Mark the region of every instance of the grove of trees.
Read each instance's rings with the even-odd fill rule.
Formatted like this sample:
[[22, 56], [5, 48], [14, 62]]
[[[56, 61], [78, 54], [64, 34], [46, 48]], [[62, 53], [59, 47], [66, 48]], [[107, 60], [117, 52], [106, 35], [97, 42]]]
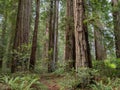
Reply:
[[[0, 66], [0, 70], [1, 74], [10, 73], [8, 74], [13, 74], [26, 72], [31, 74], [40, 72], [50, 74], [58, 71], [61, 76], [64, 73], [65, 76], [69, 73], [74, 71], [75, 80], [80, 77], [81, 73], [86, 73], [84, 74], [89, 76], [82, 76], [82, 80], [85, 82], [87, 81], [90, 84], [94, 84], [97, 76], [98, 83], [103, 78], [102, 73], [109, 73], [109, 75], [105, 77], [110, 77], [113, 81], [113, 77], [120, 78], [119, 66], [120, 64], [120, 26], [119, 28], [120, 22], [120, 0], [0, 0]], [[81, 83], [77, 83], [76, 88], [87, 88], [86, 83]], [[112, 88], [113, 89], [92, 89], [95, 90], [120, 90]], [[97, 75], [92, 75], [95, 70], [101, 75], [95, 76]], [[90, 75], [89, 81], [86, 80]], [[73, 86], [72, 90], [76, 90]], [[103, 82], [103, 88], [105, 83]], [[59, 90], [58, 88], [54, 90]], [[66, 88], [62, 90], [67, 90]], [[37, 89], [40, 90], [42, 89]]]

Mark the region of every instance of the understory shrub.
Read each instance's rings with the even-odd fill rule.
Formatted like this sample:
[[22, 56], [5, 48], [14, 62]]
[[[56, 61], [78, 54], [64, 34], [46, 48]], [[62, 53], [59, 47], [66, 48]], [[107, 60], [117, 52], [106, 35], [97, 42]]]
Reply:
[[97, 70], [99, 71], [97, 72], [99, 72], [101, 76], [105, 76], [113, 78], [111, 77], [120, 77], [120, 59], [112, 58], [111, 59], [107, 59], [103, 61], [93, 61], [93, 68]]
[[57, 63], [56, 69], [54, 73], [55, 74], [60, 75], [65, 74], [66, 71], [65, 71], [67, 63], [66, 65], [65, 61], [61, 60], [60, 59]]
[[0, 82], [1, 84], [9, 86], [11, 90], [34, 90], [32, 89], [37, 90], [45, 88], [44, 85], [42, 85], [38, 80], [40, 79], [35, 75], [31, 75], [33, 74], [29, 75], [25, 75], [12, 77], [15, 75], [10, 76], [8, 75], [4, 75], [0, 76]]
[[107, 78], [105, 82], [102, 80], [98, 82], [94, 82], [96, 83], [91, 85], [92, 90], [120, 90], [120, 78], [113, 79]]
[[66, 87], [71, 90], [71, 89], [75, 90], [73, 89], [80, 88], [84, 88], [89, 87], [90, 84], [94, 82], [94, 77], [96, 77], [98, 75], [97, 70], [86, 68], [79, 68], [77, 72], [74, 70], [70, 73], [70, 72], [66, 74], [65, 78], [64, 76], [64, 81], [61, 82], [61, 84], [63, 87], [61, 88], [66, 88]]

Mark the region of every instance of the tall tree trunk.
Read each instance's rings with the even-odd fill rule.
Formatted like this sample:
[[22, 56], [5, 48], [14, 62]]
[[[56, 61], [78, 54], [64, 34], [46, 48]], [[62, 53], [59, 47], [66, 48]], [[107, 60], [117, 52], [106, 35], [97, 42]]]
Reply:
[[30, 70], [34, 70], [35, 66], [36, 56], [37, 42], [37, 35], [38, 31], [39, 19], [39, 12], [40, 4], [40, 0], [36, 0], [36, 13], [35, 24], [33, 36], [32, 47], [32, 49], [30, 59], [30, 67], [29, 65]]
[[1, 42], [0, 51], [1, 49], [0, 58], [0, 68], [2, 68], [2, 64], [5, 50], [5, 46], [4, 48], [5, 44], [5, 40], [6, 42], [5, 37], [7, 26], [7, 11], [5, 11], [3, 22], [2, 29]]
[[46, 22], [46, 29], [45, 33], [46, 39], [44, 45], [44, 52], [43, 59], [47, 59], [48, 57], [48, 45], [49, 47], [48, 42], [49, 30], [49, 19], [47, 19]]
[[7, 43], [4, 55], [2, 65], [2, 72], [7, 72], [7, 68], [10, 68], [11, 63], [10, 62], [12, 58], [11, 59], [12, 54], [11, 56], [12, 47], [14, 36], [13, 32], [15, 31], [15, 22], [12, 21], [10, 27], [11, 25], [11, 31], [9, 33], [10, 36], [8, 37], [7, 42]]
[[55, 27], [54, 32], [54, 53], [53, 60], [55, 64], [55, 68], [56, 68], [56, 64], [58, 59], [58, 21], [59, 7], [59, 0], [56, 0], [55, 2], [54, 15], [54, 29]]
[[66, 35], [65, 33], [66, 37], [65, 52], [65, 59], [67, 63], [68, 64], [67, 69], [70, 69], [74, 67], [75, 65], [74, 66], [75, 60], [75, 44], [74, 29], [74, 19], [73, 15], [74, 17], [73, 4], [73, 0], [67, 0], [67, 5], [66, 16], [67, 20], [66, 31]]
[[[27, 45], [29, 40], [28, 41], [29, 36], [30, 24], [31, 7], [31, 5], [32, 1], [30, 0], [19, 0], [18, 9], [17, 19], [15, 33], [13, 48], [13, 49], [15, 52], [13, 54], [12, 64], [11, 68], [11, 72], [14, 73], [18, 67], [18, 63], [20, 64], [22, 62], [23, 64], [24, 60], [20, 58], [23, 58], [21, 57], [20, 56], [19, 54], [21, 54], [25, 52], [26, 50], [23, 49], [23, 45]], [[25, 59], [25, 61], [28, 61], [28, 59]], [[19, 65], [20, 66], [22, 65]]]
[[86, 19], [85, 15], [84, 0], [74, 0], [74, 15], [75, 29], [75, 35], [76, 49], [76, 69], [77, 71], [79, 67], [92, 67], [91, 62], [90, 54], [90, 50], [88, 40], [88, 36], [87, 25], [84, 23], [85, 17]]
[[[14, 35], [16, 34], [12, 32], [15, 32], [15, 27], [16, 25], [15, 24], [16, 24], [16, 18], [15, 17], [16, 17], [16, 12], [11, 13], [10, 15], [7, 15], [7, 13], [10, 13], [7, 11], [7, 12], [5, 11], [7, 16], [6, 18], [6, 28], [7, 28], [7, 26], [10, 26], [9, 28], [11, 29], [9, 31], [7, 31], [7, 34], [10, 35], [6, 38], [7, 40], [6, 41], [7, 42], [5, 47], [5, 50], [4, 50], [4, 56], [3, 56], [3, 59], [2, 59], [3, 61], [2, 61], [2, 72], [7, 72], [8, 71], [7, 68], [10, 68], [11, 67], [10, 65], [12, 64], [10, 62], [11, 62], [11, 59], [13, 59], [11, 58], [12, 55], [11, 55], [12, 46], [13, 46]], [[9, 22], [9, 25], [7, 24], [7, 22]], [[14, 3], [14, 2], [11, 2]], [[8, 8], [6, 7], [6, 8]], [[6, 1], [7, 1], [7, 0]], [[16, 2], [17, 3], [17, 2]], [[6, 6], [6, 5], [5, 6]], [[16, 8], [17, 9], [17, 8]]]
[[49, 18], [50, 16], [49, 21], [49, 45], [48, 52], [49, 50], [48, 55], [49, 60], [48, 65], [48, 72], [52, 72], [53, 68], [52, 67], [53, 53], [53, 50], [54, 46], [53, 48], [54, 38], [54, 33], [52, 24], [53, 22], [53, 17], [52, 19], [53, 15], [53, 1], [51, 0], [50, 3], [50, 13]]
[[120, 58], [120, 14], [119, 7], [120, 9], [119, 5], [120, 1], [118, 0], [112, 0], [113, 11], [113, 15], [114, 27], [115, 43], [116, 55], [117, 58]]
[[103, 41], [103, 37], [101, 33], [101, 31], [94, 27], [95, 31], [94, 29], [94, 34], [95, 48], [95, 52], [96, 60], [102, 60], [106, 59], [107, 56], [105, 47], [104, 46]]
[[0, 68], [2, 68], [2, 64], [5, 51], [5, 49], [6, 39], [5, 41], [6, 37], [5, 39], [6, 35], [7, 26], [8, 18], [8, 11], [6, 10], [7, 8], [7, 0], [4, 0], [3, 14], [2, 25], [2, 32], [1, 39], [0, 52], [1, 50], [0, 55]]
[[48, 68], [48, 72], [51, 72], [55, 70], [56, 66], [55, 63], [56, 65], [57, 57], [57, 52], [58, 48], [57, 50], [58, 35], [58, 12], [59, 4], [59, 0], [53, 0], [55, 1], [51, 0], [50, 3], [50, 9], [49, 24], [49, 52], [48, 59], [49, 57]]

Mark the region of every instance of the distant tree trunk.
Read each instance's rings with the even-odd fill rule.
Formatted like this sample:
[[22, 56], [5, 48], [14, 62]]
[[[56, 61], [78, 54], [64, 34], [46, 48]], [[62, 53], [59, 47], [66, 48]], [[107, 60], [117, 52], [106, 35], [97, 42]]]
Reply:
[[87, 25], [84, 23], [85, 17], [86, 19], [85, 15], [84, 0], [74, 0], [74, 15], [75, 29], [75, 35], [76, 49], [76, 69], [77, 71], [79, 67], [92, 67], [90, 54], [90, 50], [88, 40], [88, 36]]
[[[12, 67], [10, 65], [12, 64], [10, 63], [12, 58], [11, 55], [12, 57], [11, 52], [13, 44], [13, 41], [15, 33], [12, 32], [15, 32], [15, 28], [16, 24], [15, 26], [16, 22], [16, 17], [15, 19], [16, 15], [16, 12], [14, 12], [12, 13], [9, 15], [8, 14], [6, 21], [7, 19], [6, 24], [6, 29], [8, 25], [9, 26], [10, 26], [9, 28], [11, 29], [7, 30], [7, 35], [8, 35], [10, 36], [7, 36], [6, 41], [7, 42], [5, 46], [4, 55], [2, 61], [3, 59], [2, 64], [2, 72], [7, 72], [8, 70], [6, 69]], [[4, 11], [6, 12], [6, 16], [8, 12]], [[7, 23], [8, 21], [9, 23], [9, 25]], [[16, 7], [15, 11], [17, 9]], [[13, 1], [12, 3], [14, 3]], [[6, 0], [6, 1], [7, 1], [8, 0]], [[16, 1], [16, 3], [17, 3], [17, 2]], [[6, 8], [7, 8], [7, 7], [6, 6]], [[12, 16], [12, 17], [11, 18], [11, 16]]]
[[66, 17], [67, 19], [66, 32], [65, 36], [66, 34], [66, 38], [65, 51], [65, 59], [67, 63], [68, 64], [67, 69], [70, 69], [74, 67], [75, 65], [74, 66], [75, 60], [75, 43], [74, 28], [74, 19], [73, 15], [74, 17], [73, 4], [73, 0], [68, 0], [66, 1], [67, 3]]
[[[13, 48], [13, 49], [15, 52], [14, 51], [13, 56], [11, 68], [11, 72], [13, 73], [17, 70], [15, 69], [18, 69], [18, 63], [24, 62], [24, 61], [19, 54], [21, 54], [26, 51], [22, 48], [22, 45], [27, 45], [29, 40], [28, 41], [29, 36], [30, 24], [31, 7], [31, 5], [32, 1], [30, 0], [19, 0], [18, 9], [17, 19], [15, 33]], [[19, 66], [21, 66], [20, 64]]]
[[112, 0], [113, 11], [113, 15], [114, 27], [115, 43], [116, 53], [116, 57], [119, 58], [120, 58], [120, 13], [119, 9], [120, 9], [119, 5], [120, 1], [118, 0]]
[[43, 50], [44, 53], [43, 58], [46, 59], [48, 58], [48, 45], [49, 47], [48, 42], [49, 30], [49, 19], [47, 19], [46, 22], [46, 29], [45, 33], [46, 39], [44, 45], [44, 52]]
[[94, 27], [95, 31], [94, 29], [94, 34], [95, 48], [95, 52], [96, 60], [103, 60], [107, 58], [107, 55], [106, 50], [103, 43], [103, 37], [100, 31], [99, 29], [98, 31], [98, 29]]
[[30, 66], [29, 67], [31, 71], [34, 70], [35, 66], [36, 56], [37, 42], [37, 35], [38, 31], [39, 19], [39, 12], [40, 4], [40, 0], [36, 0], [36, 13], [35, 24], [33, 36], [32, 47], [32, 49], [30, 59]]
[[7, 43], [4, 55], [2, 65], [2, 72], [7, 72], [7, 68], [10, 68], [11, 63], [10, 62], [12, 58], [11, 57], [12, 45], [13, 47], [12, 43], [13, 45], [14, 34], [13, 33], [15, 30], [15, 22], [12, 21], [10, 27], [11, 25], [11, 31], [9, 33], [10, 36], [8, 37], [7, 42]]
[[5, 40], [6, 42], [5, 37], [7, 26], [7, 12], [5, 11], [3, 22], [2, 29], [1, 42], [0, 49], [1, 53], [0, 54], [0, 68], [2, 68], [3, 57], [4, 55], [5, 49], [4, 45], [5, 47]]
[[8, 8], [7, 5], [8, 7], [7, 2], [8, 4], [7, 0], [4, 0], [4, 6], [2, 7], [3, 11], [2, 26], [1, 24], [2, 28], [1, 27], [2, 30], [1, 35], [0, 40], [1, 38], [0, 51], [0, 68], [2, 68], [2, 64], [5, 51], [6, 39], [6, 33], [8, 20], [8, 11], [6, 9]]
[[52, 67], [53, 62], [52, 64], [53, 56], [53, 51], [54, 45], [53, 47], [54, 41], [54, 33], [52, 24], [53, 22], [53, 17], [52, 19], [53, 15], [53, 1], [51, 0], [50, 3], [50, 11], [49, 18], [50, 16], [49, 21], [49, 42], [48, 55], [49, 60], [48, 65], [48, 72], [52, 72], [53, 68]]
[[53, 60], [55, 64], [55, 68], [56, 68], [56, 64], [58, 59], [58, 21], [59, 7], [59, 0], [56, 0], [55, 2], [54, 15], [54, 30], [55, 28], [54, 33], [54, 53]]
[[56, 66], [55, 65], [57, 60], [57, 56], [59, 55], [57, 55], [58, 51], [57, 53], [58, 48], [57, 50], [58, 35], [58, 12], [59, 4], [59, 0], [53, 0], [55, 1], [51, 0], [50, 3], [50, 9], [49, 24], [49, 52], [48, 59], [49, 57], [48, 68], [48, 72], [50, 72], [54, 71]]

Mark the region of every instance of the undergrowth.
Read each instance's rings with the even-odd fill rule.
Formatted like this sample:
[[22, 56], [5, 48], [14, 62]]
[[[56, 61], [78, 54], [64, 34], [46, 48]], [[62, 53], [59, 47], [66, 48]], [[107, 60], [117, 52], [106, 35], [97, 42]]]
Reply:
[[[60, 76], [59, 82], [58, 83], [60, 86], [60, 90], [79, 90], [83, 89], [92, 90], [120, 90], [120, 59], [111, 58], [103, 61], [93, 61], [93, 68], [80, 68], [76, 71], [75, 69], [71, 69], [71, 70], [67, 72], [66, 69], [66, 63], [64, 62], [58, 62], [58, 65], [56, 71], [52, 73], [54, 77], [50, 78], [51, 79], [56, 77], [59, 78], [58, 76]], [[43, 67], [36, 69], [37, 71], [37, 73], [34, 72], [34, 74], [32, 73], [26, 72], [25, 74], [21, 73], [17, 73], [8, 75], [0, 75], [0, 87], [4, 90], [5, 86], [6, 88], [10, 88], [12, 90], [47, 90], [47, 86], [41, 83], [40, 80], [40, 75], [42, 75], [40, 71]], [[49, 79], [49, 73], [45, 73], [43, 74], [47, 75]], [[48, 69], [42, 69], [46, 71]]]
[[[39, 77], [37, 75], [33, 74], [18, 75], [16, 74], [17, 75], [13, 74], [15, 75], [1, 75], [0, 78], [0, 82], [2, 86], [5, 86], [5, 85], [9, 87], [10, 90], [41, 90], [41, 89], [45, 90], [46, 87], [41, 83], [40, 84]], [[4, 87], [0, 90], [5, 90], [5, 88]]]

